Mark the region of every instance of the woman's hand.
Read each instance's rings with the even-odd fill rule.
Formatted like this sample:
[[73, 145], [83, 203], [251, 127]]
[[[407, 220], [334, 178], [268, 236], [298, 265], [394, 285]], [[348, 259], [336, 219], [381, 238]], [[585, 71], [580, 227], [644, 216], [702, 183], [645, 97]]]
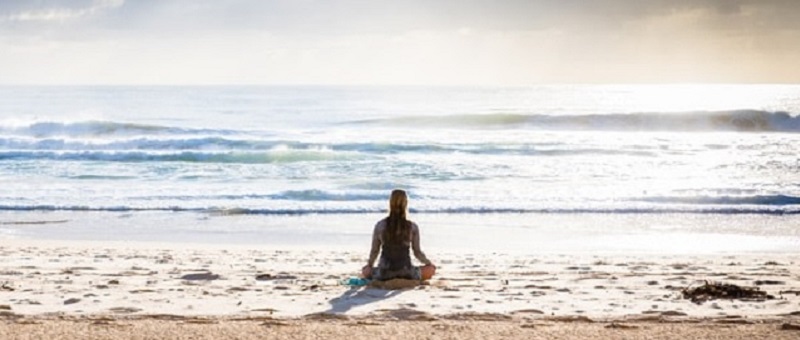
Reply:
[[364, 265], [366, 266], [362, 267], [361, 274], [362, 278], [370, 278], [372, 274], [372, 267], [369, 265]]
[[421, 279], [424, 280], [428, 280], [432, 278], [435, 274], [436, 270], [436, 266], [432, 263], [429, 263], [421, 268]]

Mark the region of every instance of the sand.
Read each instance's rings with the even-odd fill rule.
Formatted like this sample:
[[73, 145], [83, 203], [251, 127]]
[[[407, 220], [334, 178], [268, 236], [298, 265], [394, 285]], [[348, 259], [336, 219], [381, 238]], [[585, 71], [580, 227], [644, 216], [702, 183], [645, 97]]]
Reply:
[[[339, 282], [356, 274], [365, 261], [366, 250], [259, 249], [255, 247], [218, 247], [182, 244], [83, 243], [62, 241], [0, 240], [0, 339], [107, 338], [157, 339], [292, 338], [383, 338], [401, 335], [405, 338], [732, 338], [799, 339], [800, 326], [800, 255], [786, 254], [656, 255], [652, 254], [538, 255], [457, 252], [429, 254], [438, 264], [438, 276], [422, 285], [399, 282], [397, 287], [350, 287]], [[757, 287], [772, 297], [757, 299], [717, 299], [695, 304], [682, 296], [682, 289], [699, 286], [707, 281]]]
[[784, 330], [781, 324], [768, 323], [756, 324], [675, 323], [632, 322], [626, 323], [586, 323], [507, 321], [445, 320], [421, 321], [345, 320], [328, 321], [308, 320], [275, 320], [271, 319], [249, 320], [197, 319], [191, 318], [183, 320], [97, 318], [74, 320], [32, 320], [0, 323], [0, 337], [11, 340], [22, 339], [252, 339], [382, 339], [391, 338], [414, 339], [751, 339], [797, 339], [800, 334], [798, 330]]

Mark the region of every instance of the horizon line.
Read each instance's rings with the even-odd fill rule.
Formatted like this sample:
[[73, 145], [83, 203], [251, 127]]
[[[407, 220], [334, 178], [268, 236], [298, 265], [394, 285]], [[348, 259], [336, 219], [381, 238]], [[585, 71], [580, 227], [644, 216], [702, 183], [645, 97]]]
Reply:
[[796, 82], [556, 82], [521, 84], [426, 84], [420, 83], [416, 84], [366, 83], [362, 84], [356, 83], [0, 83], [0, 87], [462, 87], [466, 88], [470, 87], [477, 88], [483, 87], [502, 88], [518, 88], [552, 86], [724, 86], [728, 85], [745, 86], [785, 86], [800, 85], [800, 81]]

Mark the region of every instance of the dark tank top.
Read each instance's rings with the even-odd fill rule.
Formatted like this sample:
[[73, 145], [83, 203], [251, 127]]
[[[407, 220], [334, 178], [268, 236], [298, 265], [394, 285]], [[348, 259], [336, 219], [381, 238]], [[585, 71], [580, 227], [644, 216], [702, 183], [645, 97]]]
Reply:
[[[403, 270], [411, 267], [410, 248], [410, 242], [404, 241], [402, 237], [394, 237], [393, 241], [385, 240], [382, 243], [381, 257], [385, 267], [390, 272]], [[409, 232], [411, 227], [410, 222], [405, 222], [409, 224]]]
[[411, 268], [410, 247], [409, 245], [402, 242], [395, 242], [391, 243], [385, 242], [382, 244], [381, 259], [383, 263], [385, 263], [387, 269], [391, 271], [397, 271]]

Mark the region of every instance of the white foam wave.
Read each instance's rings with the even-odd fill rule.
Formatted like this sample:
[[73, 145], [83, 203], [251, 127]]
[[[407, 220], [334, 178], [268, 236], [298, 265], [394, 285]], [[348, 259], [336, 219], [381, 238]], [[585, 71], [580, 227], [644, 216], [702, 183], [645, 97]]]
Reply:
[[437, 116], [416, 116], [356, 121], [350, 123], [385, 126], [408, 126], [442, 128], [505, 129], [579, 130], [600, 131], [608, 130], [615, 131], [674, 131], [679, 132], [724, 131], [750, 132], [754, 131], [769, 132], [787, 132], [796, 133], [800, 132], [800, 116], [795, 116], [785, 112], [775, 112], [755, 110], [733, 110], [727, 111], [663, 112], [611, 114], [549, 115], [545, 114], [468, 114]]
[[84, 121], [66, 122], [47, 121], [25, 122], [6, 122], [0, 125], [0, 133], [5, 135], [34, 137], [38, 138], [59, 137], [92, 137], [115, 136], [132, 136], [143, 135], [147, 136], [170, 135], [195, 135], [199, 134], [210, 135], [227, 135], [239, 133], [235, 131], [220, 129], [206, 129], [188, 128], [109, 121]]

